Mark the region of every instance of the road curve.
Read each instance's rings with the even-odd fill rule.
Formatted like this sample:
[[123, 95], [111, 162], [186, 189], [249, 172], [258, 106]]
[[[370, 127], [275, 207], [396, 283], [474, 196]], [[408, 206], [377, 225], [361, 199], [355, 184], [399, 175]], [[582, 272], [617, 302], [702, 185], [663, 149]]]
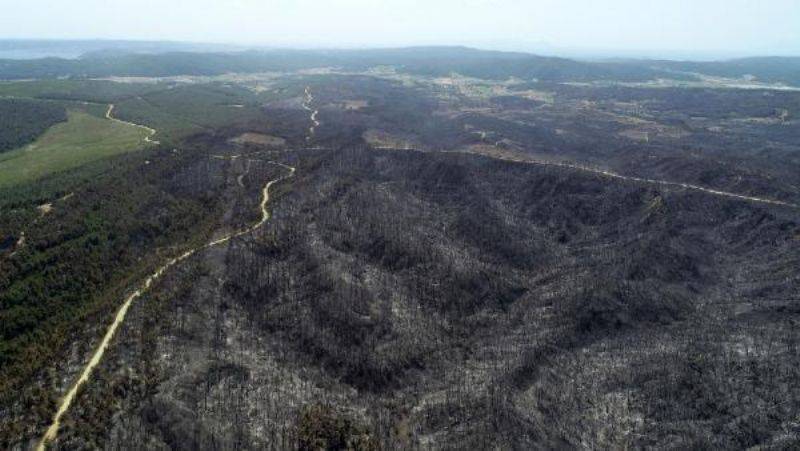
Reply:
[[[148, 135], [144, 137], [144, 141], [151, 144], [158, 145], [160, 144], [160, 142], [151, 138], [158, 132], [156, 130], [149, 127], [143, 125], [121, 120], [116, 118], [112, 116], [113, 109], [115, 108], [115, 104], [109, 104], [105, 116], [106, 119], [116, 122], [132, 126], [146, 130], [148, 133]], [[22, 240], [16, 246], [17, 250], [24, 242], [24, 230], [21, 233]], [[10, 257], [16, 254], [16, 250], [8, 255]], [[88, 104], [87, 101], [83, 103]], [[1, 97], [5, 98], [5, 96], [0, 96]]]
[[156, 130], [151, 128], [144, 125], [134, 123], [118, 119], [112, 116], [113, 109], [116, 107], [113, 103], [108, 105], [108, 109], [106, 113], [105, 117], [110, 120], [116, 122], [129, 125], [146, 130], [148, 134], [144, 139], [145, 142], [150, 143], [157, 145], [161, 143], [156, 140], [151, 139], [157, 132]]
[[313, 97], [310, 91], [310, 87], [306, 85], [304, 93], [305, 97], [302, 106], [303, 108], [311, 113], [310, 119], [313, 125], [309, 129], [309, 133], [305, 140], [309, 141], [312, 139], [315, 134], [315, 130], [320, 124], [317, 118], [319, 111], [311, 107], [311, 103], [313, 102]]
[[150, 288], [168, 269], [185, 260], [197, 252], [229, 241], [234, 238], [238, 237], [256, 230], [269, 220], [270, 216], [268, 208], [270, 188], [275, 184], [294, 176], [296, 168], [278, 162], [262, 160], [268, 163], [280, 166], [288, 170], [289, 174], [268, 182], [262, 189], [262, 199], [259, 206], [261, 213], [261, 219], [253, 225], [249, 227], [209, 242], [204, 245], [191, 249], [168, 261], [147, 277], [137, 290], [130, 294], [123, 302], [97, 348], [84, 368], [80, 376], [71, 386], [69, 390], [60, 402], [51, 424], [37, 446], [37, 451], [45, 451], [47, 443], [56, 438], [61, 421], [62, 416], [67, 412], [75, 398], [80, 387], [88, 381], [95, 368], [101, 361], [105, 352], [119, 327], [123, 322], [132, 303]]

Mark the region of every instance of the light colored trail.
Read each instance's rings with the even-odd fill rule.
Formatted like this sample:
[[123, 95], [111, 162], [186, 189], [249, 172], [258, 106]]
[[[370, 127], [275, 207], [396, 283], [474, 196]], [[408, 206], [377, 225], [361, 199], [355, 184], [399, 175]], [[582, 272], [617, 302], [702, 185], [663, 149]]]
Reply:
[[148, 132], [148, 136], [145, 136], [144, 141], [150, 143], [157, 145], [161, 143], [156, 140], [151, 139], [157, 132], [156, 130], [149, 127], [143, 125], [121, 120], [116, 118], [112, 116], [113, 109], [115, 108], [115, 104], [109, 104], [107, 112], [105, 117], [109, 120], [137, 127], [145, 130]]
[[[504, 161], [541, 166], [558, 167], [594, 174], [614, 179], [646, 184], [679, 188], [696, 191], [712, 195], [752, 202], [800, 209], [800, 205], [794, 203], [772, 199], [728, 192], [686, 183], [622, 175], [615, 172], [594, 167], [572, 163], [556, 162], [541, 160], [517, 158], [506, 156], [491, 155], [477, 152], [461, 150], [454, 150], [450, 151], [440, 151], [446, 153], [477, 155]], [[372, 147], [376, 149], [424, 151], [411, 148], [401, 148]]]
[[37, 447], [37, 451], [44, 451], [48, 442], [56, 438], [60, 425], [62, 417], [69, 409], [80, 387], [88, 381], [95, 368], [101, 361], [105, 352], [119, 327], [123, 322], [128, 311], [133, 302], [149, 289], [167, 270], [188, 258], [199, 251], [228, 242], [232, 239], [256, 230], [269, 220], [270, 216], [268, 208], [270, 188], [275, 184], [294, 176], [295, 168], [284, 164], [272, 161], [265, 161], [266, 163], [278, 165], [288, 170], [289, 174], [267, 183], [262, 190], [262, 199], [260, 205], [261, 217], [259, 221], [250, 227], [228, 235], [187, 251], [180, 255], [168, 261], [147, 277], [139, 288], [128, 296], [123, 302], [116, 314], [113, 321], [109, 326], [102, 340], [81, 373], [80, 377], [74, 382], [67, 393], [62, 399], [50, 425]]
[[18, 251], [24, 246], [25, 242], [25, 233], [23, 230], [15, 243], [14, 248], [14, 250], [9, 254], [9, 258], [12, 257], [17, 254]]
[[615, 172], [584, 165], [570, 163], [554, 162], [539, 160], [487, 155], [475, 152], [463, 151], [445, 151], [448, 153], [457, 153], [486, 156], [500, 160], [533, 165], [560, 167], [595, 174], [614, 179], [654, 185], [674, 187], [701, 192], [717, 196], [742, 200], [752, 202], [796, 208], [800, 208], [800, 205], [788, 202], [755, 196], [751, 196], [728, 192], [686, 183], [661, 180], [630, 176], [626, 176]]
[[[148, 135], [144, 137], [144, 141], [151, 144], [158, 145], [160, 144], [160, 142], [151, 138], [158, 132], [156, 130], [149, 127], [143, 125], [121, 120], [114, 117], [112, 115], [115, 106], [113, 103], [108, 105], [107, 111], [105, 115], [105, 118], [112, 121], [136, 127], [147, 131]], [[8, 256], [16, 255], [16, 250], [14, 252]], [[59, 200], [64, 200], [70, 196], [67, 196]], [[91, 104], [88, 102], [81, 102], [84, 104]], [[20, 233], [24, 236], [24, 231]], [[50, 210], [44, 210], [45, 213]]]
[[305, 140], [309, 141], [312, 139], [315, 134], [315, 130], [320, 124], [317, 118], [319, 111], [311, 107], [311, 102], [312, 104], [314, 98], [310, 91], [310, 87], [306, 85], [305, 92], [305, 98], [303, 102], [302, 107], [306, 110], [311, 112], [310, 119], [313, 125], [309, 129], [309, 133]]
[[[36, 207], [41, 214], [33, 220], [32, 225], [36, 224], [41, 219], [52, 211], [55, 203], [67, 200], [74, 195], [73, 191], [55, 200], [40, 205]], [[22, 230], [19, 237], [14, 246], [14, 250], [7, 256], [10, 258], [17, 254], [25, 243], [25, 230]]]
[[[147, 131], [148, 135], [144, 137], [144, 141], [151, 144], [160, 145], [159, 141], [151, 139], [157, 132], [156, 130], [143, 125], [121, 120], [114, 117], [112, 115], [115, 106], [113, 103], [108, 105], [108, 109], [104, 117], [109, 120], [143, 129]], [[44, 214], [50, 210], [46, 207], [47, 203], [39, 207], [45, 207]], [[18, 249], [8, 255], [10, 257], [15, 255]], [[64, 200], [70, 196], [66, 196], [59, 200]], [[84, 104], [91, 104], [88, 102], [80, 102]], [[24, 238], [19, 244], [24, 244]], [[24, 237], [24, 231], [20, 233]]]
[[240, 174], [237, 178], [237, 182], [240, 187], [244, 188], [244, 178], [250, 171], [251, 163], [256, 160], [247, 159], [249, 160], [246, 160], [246, 169], [244, 173]]

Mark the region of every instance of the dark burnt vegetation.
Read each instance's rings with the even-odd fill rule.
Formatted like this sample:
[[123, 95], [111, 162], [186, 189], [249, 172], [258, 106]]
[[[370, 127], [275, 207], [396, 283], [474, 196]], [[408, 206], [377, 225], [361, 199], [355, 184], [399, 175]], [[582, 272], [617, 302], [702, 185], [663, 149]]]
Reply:
[[[547, 406], [551, 395], [542, 395], [540, 407], [521, 408], [530, 393], [570, 384], [563, 365], [605, 365], [585, 355], [600, 346], [620, 359], [628, 358], [626, 343], [642, 341], [644, 355], [661, 355], [646, 337], [655, 333], [667, 336], [686, 327], [699, 328], [695, 345], [707, 352], [711, 363], [723, 358], [708, 342], [712, 330], [696, 323], [698, 316], [726, 317], [731, 314], [719, 292], [739, 264], [760, 254], [748, 242], [769, 235], [772, 263], [759, 258], [735, 292], [759, 282], [756, 271], [784, 268], [798, 257], [785, 230], [797, 228], [796, 218], [739, 202], [718, 201], [699, 194], [671, 193], [556, 169], [544, 169], [474, 157], [349, 148], [304, 161], [296, 185], [281, 201], [274, 220], [257, 239], [228, 250], [226, 291], [258, 329], [277, 336], [280, 344], [293, 350], [293, 361], [314, 367], [371, 396], [417, 403], [402, 393], [429, 393], [444, 383], [454, 402], [425, 407], [428, 429], [441, 431], [450, 421], [466, 421], [475, 434], [448, 433], [448, 444], [580, 444], [577, 433], [603, 444], [599, 430], [608, 426], [606, 419], [573, 424], [575, 413], [627, 386], [617, 376], [597, 382], [603, 391], [568, 401], [570, 407]], [[627, 402], [636, 411], [665, 403], [692, 420], [684, 405], [692, 398], [672, 398], [648, 385], [635, 385]], [[724, 416], [710, 409], [703, 414], [754, 431], [749, 443], [772, 430], [756, 415]], [[481, 373], [493, 391], [485, 392], [481, 381], [463, 387], [449, 378], [463, 377], [473, 365], [492, 369]], [[696, 431], [681, 431], [691, 444], [707, 439], [721, 440], [711, 423]], [[771, 355], [758, 363], [787, 372], [791, 364]], [[644, 368], [632, 369], [624, 378], [637, 378], [660, 367], [648, 362]], [[669, 359], [692, 359], [689, 347], [669, 351]], [[735, 316], [727, 318], [741, 331], [752, 327]], [[552, 429], [553, 415], [570, 424], [562, 429]], [[782, 295], [796, 296], [796, 284], [789, 284]], [[667, 432], [654, 425], [649, 440]], [[768, 391], [756, 393], [760, 403], [768, 403]], [[782, 410], [782, 422], [795, 407]], [[726, 373], [736, 380], [745, 373]], [[647, 410], [654, 420], [663, 414]], [[778, 342], [791, 336], [788, 328]], [[734, 347], [728, 336], [719, 339]]]
[[[321, 142], [349, 143], [356, 144], [364, 133], [370, 130], [379, 130], [412, 140], [424, 148], [437, 149], [453, 148], [471, 141], [469, 134], [464, 131], [461, 124], [437, 114], [437, 109], [443, 106], [433, 95], [430, 89], [422, 86], [406, 86], [396, 81], [370, 76], [349, 76], [327, 75], [307, 78], [298, 82], [298, 86], [309, 86], [314, 97], [314, 107], [320, 110], [321, 125], [317, 131], [316, 141]], [[357, 102], [358, 107], [348, 107], [349, 102]]]
[[335, 412], [330, 406], [320, 405], [313, 405], [305, 408], [301, 415], [298, 427], [298, 449], [305, 451], [324, 449], [329, 450], [343, 450], [366, 451], [379, 449], [377, 441], [371, 437], [366, 429], [353, 424], [353, 420]]
[[[615, 169], [619, 172], [664, 180], [681, 181], [733, 192], [774, 197], [796, 203], [800, 195], [798, 188], [798, 130], [796, 117], [800, 109], [798, 93], [789, 91], [697, 88], [638, 88], [623, 86], [588, 86], [537, 82], [514, 85], [508, 88], [516, 99], [511, 103], [506, 96], [493, 97], [479, 103], [480, 111], [466, 111], [455, 118], [473, 133], [473, 142], [530, 155], [534, 158], [566, 159]], [[454, 104], [469, 105], [475, 99], [457, 99]], [[532, 91], [537, 99], [549, 99], [547, 103], [527, 99]]]
[[[0, 303], [2, 371], [10, 375], [0, 404], [4, 447], [38, 436], [58, 393], [87, 353], [119, 298], [157, 263], [181, 250], [180, 243], [202, 242], [255, 223], [263, 185], [288, 173], [278, 162], [297, 167], [296, 175], [270, 189], [270, 220], [258, 230], [196, 254], [164, 275], [132, 308], [112, 346], [66, 416], [56, 447], [209, 449], [468, 449], [793, 448], [798, 444], [800, 285], [800, 217], [797, 210], [654, 184], [625, 181], [573, 169], [505, 161], [476, 152], [584, 162], [631, 175], [690, 182], [742, 193], [797, 201], [795, 94], [761, 91], [653, 89], [577, 86], [541, 82], [471, 94], [447, 84], [410, 83], [358, 75], [300, 75], [272, 81], [268, 92], [258, 94], [215, 83], [143, 93], [124, 100], [131, 118], [158, 120], [150, 108], [176, 113], [167, 125], [205, 131], [181, 140], [180, 150], [162, 149], [124, 156], [6, 192], [0, 198]], [[245, 132], [286, 139], [285, 147], [230, 141]], [[309, 141], [310, 112], [302, 106], [307, 85], [321, 124]], [[69, 350], [67, 367], [47, 371], [46, 359]], [[75, 192], [44, 217], [34, 207]], [[389, 149], [367, 146], [374, 129]], [[10, 256], [23, 227], [27, 244]], [[388, 136], [420, 150], [394, 149]]]

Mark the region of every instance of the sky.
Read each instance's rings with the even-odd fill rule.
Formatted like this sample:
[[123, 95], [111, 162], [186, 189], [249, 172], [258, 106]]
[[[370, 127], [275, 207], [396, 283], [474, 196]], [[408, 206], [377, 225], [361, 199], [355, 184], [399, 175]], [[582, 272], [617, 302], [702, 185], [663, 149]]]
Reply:
[[383, 47], [421, 45], [465, 45], [483, 48], [585, 56], [647, 56], [651, 57], [692, 56], [800, 55], [800, 0], [404, 0], [23, 0], [0, 0], [0, 38], [114, 39], [165, 40], [242, 44], [281, 47]]

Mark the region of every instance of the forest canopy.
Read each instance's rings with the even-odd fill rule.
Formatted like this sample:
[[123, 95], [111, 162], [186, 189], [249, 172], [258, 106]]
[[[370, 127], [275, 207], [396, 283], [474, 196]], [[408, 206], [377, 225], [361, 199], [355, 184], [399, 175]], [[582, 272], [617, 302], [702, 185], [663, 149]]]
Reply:
[[65, 121], [67, 117], [65, 108], [55, 103], [23, 99], [0, 99], [0, 152], [18, 148], [32, 142], [54, 124]]

